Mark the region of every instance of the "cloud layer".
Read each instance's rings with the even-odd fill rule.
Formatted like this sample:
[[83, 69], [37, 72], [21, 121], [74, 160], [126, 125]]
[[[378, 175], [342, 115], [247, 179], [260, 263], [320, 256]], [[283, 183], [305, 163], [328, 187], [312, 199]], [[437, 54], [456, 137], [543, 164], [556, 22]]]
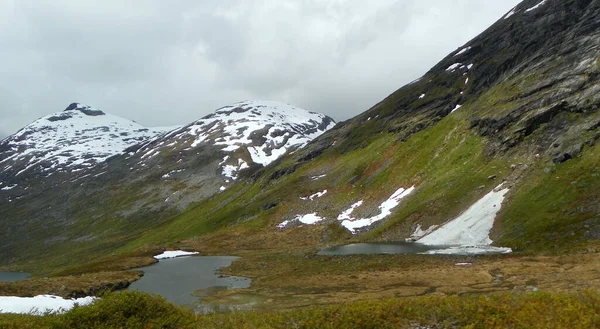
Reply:
[[192, 0], [163, 1], [157, 0], [102, 1], [66, 0], [45, 1], [25, 0], [5, 0], [0, 5], [0, 85], [0, 139], [41, 116], [64, 109], [70, 102], [78, 101], [149, 126], [182, 124], [197, 119], [221, 106], [245, 99], [277, 100], [330, 115], [341, 121], [362, 112], [404, 84], [420, 76], [443, 57], [475, 36], [517, 4], [518, 0], [497, 1], [463, 0], [381, 0], [377, 1], [335, 0], [196, 1]]

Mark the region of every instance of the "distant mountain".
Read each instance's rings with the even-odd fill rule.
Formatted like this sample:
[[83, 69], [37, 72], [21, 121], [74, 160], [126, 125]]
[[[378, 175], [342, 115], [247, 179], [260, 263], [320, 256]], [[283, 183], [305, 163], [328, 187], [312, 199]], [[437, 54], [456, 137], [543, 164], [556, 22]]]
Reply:
[[[134, 122], [76, 103], [71, 104], [65, 111], [52, 114], [39, 119], [0, 143], [0, 208], [7, 217], [0, 222], [0, 228], [5, 228], [7, 233], [4, 256], [9, 257], [10, 253], [6, 250], [22, 241], [38, 240], [47, 245], [72, 240], [95, 240], [107, 232], [94, 230], [94, 234], [81, 234], [81, 226], [92, 225], [106, 227], [104, 221], [122, 226], [130, 220], [136, 221], [125, 230], [141, 229], [149, 223], [139, 220], [150, 217], [152, 223], [157, 223], [194, 202], [198, 202], [224, 190], [246, 172], [250, 175], [290, 152], [303, 147], [313, 139], [334, 126], [335, 122], [329, 117], [278, 102], [258, 101], [245, 101], [221, 108], [197, 121], [182, 127], [146, 128]], [[15, 229], [15, 222], [20, 227], [27, 230]]]
[[78, 103], [73, 103], [62, 112], [58, 112], [41, 118], [21, 129], [15, 134], [4, 139], [0, 144], [0, 173], [16, 177], [25, 174], [47, 177], [56, 172], [77, 171], [92, 167], [112, 156], [122, 153], [126, 148], [136, 144], [156, 137], [177, 127], [159, 128], [146, 128], [133, 121], [127, 120]]

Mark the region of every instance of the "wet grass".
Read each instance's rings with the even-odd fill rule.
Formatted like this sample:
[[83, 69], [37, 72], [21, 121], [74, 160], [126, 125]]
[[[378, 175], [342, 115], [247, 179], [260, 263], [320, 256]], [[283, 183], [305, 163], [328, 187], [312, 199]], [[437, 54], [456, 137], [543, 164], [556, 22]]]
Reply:
[[160, 298], [134, 292], [105, 295], [102, 300], [88, 306], [78, 307], [64, 314], [39, 316], [23, 315], [0, 315], [0, 327], [6, 328], [190, 328], [396, 328], [507, 328], [592, 328], [600, 326], [600, 294], [595, 289], [577, 292], [561, 293], [506, 293], [491, 295], [433, 296], [406, 298], [388, 298], [377, 300], [361, 301], [322, 306], [314, 306], [286, 311], [238, 312], [210, 315], [196, 315], [172, 305]]

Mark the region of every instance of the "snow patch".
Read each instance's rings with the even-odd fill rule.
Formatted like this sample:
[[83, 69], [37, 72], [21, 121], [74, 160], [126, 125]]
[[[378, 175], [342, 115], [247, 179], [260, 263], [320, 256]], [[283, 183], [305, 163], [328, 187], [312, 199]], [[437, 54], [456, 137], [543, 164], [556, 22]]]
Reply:
[[0, 188], [0, 190], [5, 191], [11, 190], [12, 189], [18, 186], [19, 185], [14, 184], [16, 185], [10, 186], [3, 187], [1, 190]]
[[427, 230], [422, 230], [421, 228], [421, 224], [418, 224], [415, 230], [412, 235], [408, 238], [407, 237], [406, 241], [414, 241], [418, 240], [424, 236], [429, 234], [439, 227], [438, 225], [434, 225], [430, 226]]
[[290, 220], [286, 220], [276, 226], [279, 228], [284, 228], [289, 224], [292, 222]]
[[453, 71], [455, 70], [463, 64], [461, 63], [455, 63], [451, 65], [445, 70], [448, 71]]
[[299, 222], [303, 224], [312, 225], [322, 221], [324, 219], [315, 213], [309, 213], [311, 214], [300, 215], [296, 215], [295, 219], [290, 220], [286, 220], [277, 225], [276, 227], [282, 229], [291, 224], [295, 222]]
[[351, 218], [350, 215], [358, 202], [353, 205], [347, 210], [338, 216], [339, 220], [343, 219], [341, 225], [345, 227], [353, 233], [356, 233], [356, 229], [369, 226], [378, 221], [383, 219], [391, 214], [391, 210], [397, 206], [400, 202], [400, 200], [404, 198], [414, 191], [415, 187], [413, 186], [408, 189], [400, 188], [395, 192], [385, 201], [379, 206], [380, 212], [378, 215], [368, 218], [359, 219]]
[[321, 174], [323, 175], [319, 175], [310, 177], [310, 179], [314, 181], [318, 180], [327, 176], [326, 174]]
[[347, 209], [340, 214], [337, 219], [340, 220], [346, 220], [346, 219], [350, 220], [353, 218], [350, 216], [355, 209], [359, 207], [363, 204], [363, 200], [361, 200], [353, 204]]
[[501, 253], [506, 253], [511, 252], [510, 248], [499, 248], [490, 246], [494, 242], [490, 239], [489, 234], [493, 226], [494, 220], [509, 189], [502, 188], [502, 184], [484, 196], [458, 217], [448, 222], [439, 228], [417, 240], [417, 242], [428, 245], [443, 246], [450, 246], [445, 249], [433, 250], [426, 252], [429, 254], [460, 254]]
[[525, 10], [525, 12], [529, 12], [534, 10], [540, 7], [545, 4], [547, 0], [542, 0], [541, 2], [534, 6]]
[[450, 112], [452, 113], [456, 111], [462, 107], [462, 105], [458, 104], [457, 104], [453, 110]]
[[453, 56], [453, 57], [458, 56], [466, 52], [472, 48], [469, 46], [466, 47], [462, 49]]
[[297, 215], [295, 219], [294, 220], [298, 221], [304, 224], [308, 224], [310, 225], [314, 224], [323, 220], [323, 218], [316, 215], [318, 214], [314, 213], [310, 213], [312, 214], [301, 215]]
[[81, 306], [90, 304], [98, 298], [94, 297], [86, 297], [74, 299], [65, 299], [61, 297], [52, 295], [40, 295], [31, 297], [0, 296], [0, 313], [10, 313], [25, 314], [42, 315], [47, 312], [54, 313], [62, 313], [71, 309], [77, 304]]
[[426, 95], [427, 94], [421, 94], [419, 97], [419, 99], [423, 99]]
[[516, 13], [516, 7], [514, 7], [511, 11], [506, 14], [503, 19], [507, 19]]
[[188, 252], [180, 250], [176, 250], [172, 251], [166, 251], [158, 255], [155, 255], [154, 258], [158, 260], [162, 259], [166, 259], [180, 257], [194, 255], [199, 253], [197, 252]]
[[313, 201], [314, 199], [319, 198], [323, 196], [327, 193], [327, 189], [322, 191], [321, 191], [306, 197], [300, 197], [301, 200], [308, 200]]

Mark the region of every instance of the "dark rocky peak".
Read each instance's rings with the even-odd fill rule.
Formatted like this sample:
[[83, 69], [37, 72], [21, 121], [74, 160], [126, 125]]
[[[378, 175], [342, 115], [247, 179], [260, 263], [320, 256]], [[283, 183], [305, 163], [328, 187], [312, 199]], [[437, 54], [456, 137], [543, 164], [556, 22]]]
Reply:
[[75, 111], [79, 111], [89, 116], [93, 116], [106, 115], [103, 111], [89, 107], [89, 106], [78, 103], [71, 103], [64, 111], [64, 112]]

